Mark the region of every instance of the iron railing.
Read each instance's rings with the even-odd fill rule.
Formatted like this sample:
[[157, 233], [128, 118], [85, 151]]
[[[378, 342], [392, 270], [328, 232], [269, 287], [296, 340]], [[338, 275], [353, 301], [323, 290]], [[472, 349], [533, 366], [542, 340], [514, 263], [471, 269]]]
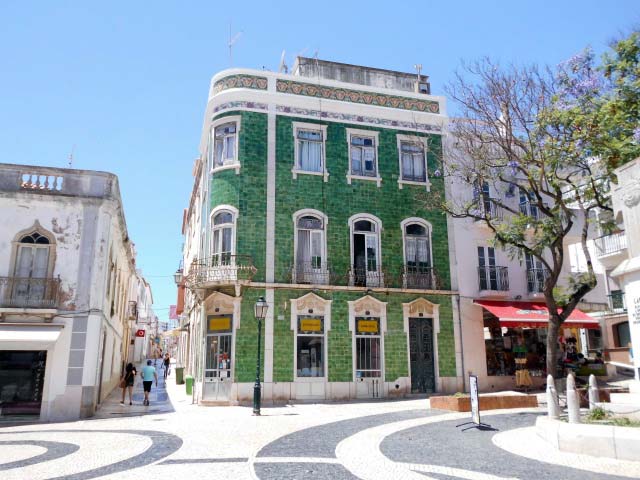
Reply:
[[620, 232], [608, 235], [604, 235], [594, 240], [598, 256], [601, 257], [618, 253], [627, 248], [627, 240], [625, 231]]
[[500, 266], [486, 266], [482, 267], [478, 267], [479, 290], [504, 291], [508, 291], [509, 289], [508, 267]]
[[385, 273], [381, 268], [373, 269], [352, 267], [348, 273], [348, 286], [375, 287], [382, 287], [389, 286], [385, 284]]
[[527, 270], [526, 274], [527, 278], [527, 288], [529, 293], [543, 293], [544, 287], [546, 281], [549, 276], [549, 271], [545, 268], [533, 268]]
[[231, 284], [240, 281], [251, 281], [257, 270], [253, 263], [252, 257], [247, 255], [232, 255], [226, 254], [217, 254], [210, 257], [197, 259], [193, 261], [186, 277], [186, 282], [193, 287], [201, 287], [210, 284]]
[[610, 312], [615, 313], [621, 313], [627, 311], [626, 301], [624, 292], [620, 291], [612, 291], [611, 294], [607, 295]]
[[[487, 197], [477, 199], [477, 211], [478, 215], [489, 219], [498, 220], [502, 220], [504, 215], [503, 210], [495, 199]], [[477, 221], [483, 221], [481, 219]]]
[[414, 265], [404, 265], [402, 272], [402, 288], [434, 290], [439, 288], [439, 284], [437, 276], [433, 267], [420, 266]]
[[323, 285], [334, 284], [338, 280], [330, 267], [327, 263], [312, 261], [307, 262], [298, 262], [290, 268], [291, 279], [290, 277], [291, 283], [298, 284], [314, 284]]
[[32, 278], [10, 277], [0, 277], [0, 307], [5, 308], [24, 308], [47, 309], [54, 309], [58, 308], [60, 300], [60, 278]]

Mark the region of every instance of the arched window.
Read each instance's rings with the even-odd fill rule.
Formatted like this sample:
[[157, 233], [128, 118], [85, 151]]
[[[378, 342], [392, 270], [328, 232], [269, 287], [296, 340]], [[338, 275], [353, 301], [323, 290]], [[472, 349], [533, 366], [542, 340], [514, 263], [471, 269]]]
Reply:
[[51, 276], [52, 260], [52, 236], [48, 236], [43, 232], [35, 229], [27, 233], [22, 233], [17, 236], [12, 294], [14, 300], [23, 302], [25, 306], [38, 306], [39, 302], [44, 301], [47, 293], [47, 279]]
[[383, 286], [383, 280], [380, 268], [380, 221], [371, 215], [359, 215], [350, 218], [351, 234], [351, 242], [352, 264], [350, 276], [350, 284], [358, 286]]
[[328, 284], [328, 274], [326, 258], [326, 251], [325, 232], [326, 218], [318, 212], [304, 211], [295, 216], [295, 229], [296, 233], [295, 244], [295, 260], [294, 277], [295, 283]]
[[213, 213], [212, 220], [213, 227], [212, 238], [212, 266], [231, 265], [234, 253], [234, 238], [235, 216], [234, 212], [227, 210], [222, 210]]
[[404, 256], [405, 260], [404, 271], [404, 283], [405, 288], [412, 288], [433, 289], [435, 279], [433, 274], [432, 263], [430, 231], [430, 227], [428, 223], [417, 219], [409, 219], [402, 223], [404, 242]]

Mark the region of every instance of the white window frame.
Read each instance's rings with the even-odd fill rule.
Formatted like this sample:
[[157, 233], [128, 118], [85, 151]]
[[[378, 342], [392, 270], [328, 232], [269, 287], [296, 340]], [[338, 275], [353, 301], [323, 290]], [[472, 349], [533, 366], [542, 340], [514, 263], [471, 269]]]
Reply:
[[[327, 125], [311, 123], [297, 122], [292, 122], [292, 127], [294, 146], [294, 155], [292, 171], [292, 176], [295, 180], [299, 174], [306, 175], [310, 175], [323, 176], [324, 182], [328, 182], [329, 173], [327, 169], [326, 148]], [[321, 133], [322, 137], [322, 170], [318, 172], [309, 171], [300, 169], [298, 165], [299, 152], [299, 148], [297, 135], [299, 130], [317, 131]]]
[[[403, 185], [416, 185], [425, 186], [427, 191], [430, 191], [431, 184], [429, 178], [428, 164], [427, 160], [428, 156], [428, 139], [424, 137], [411, 135], [399, 134], [397, 136], [397, 144], [399, 168], [398, 183], [399, 189], [403, 189]], [[402, 174], [402, 154], [401, 145], [403, 142], [416, 143], [422, 143], [424, 151], [425, 182], [421, 182], [409, 180], [404, 180]]]
[[211, 211], [209, 219], [209, 230], [211, 234], [208, 249], [208, 257], [212, 257], [214, 253], [213, 245], [214, 237], [213, 233], [215, 228], [214, 221], [215, 216], [223, 211], [227, 211], [232, 214], [232, 223], [231, 221], [232, 228], [231, 251], [232, 256], [236, 255], [236, 245], [237, 227], [238, 209], [230, 205], [218, 205]]
[[[347, 128], [346, 131], [348, 150], [348, 168], [346, 177], [348, 184], [351, 184], [353, 179], [371, 181], [376, 181], [377, 187], [381, 187], [382, 179], [380, 175], [378, 156], [379, 132], [374, 130], [367, 130]], [[368, 176], [354, 175], [352, 174], [351, 155], [352, 146], [351, 141], [352, 136], [373, 138], [375, 157], [374, 161], [376, 172], [376, 176]]]
[[[293, 351], [293, 368], [294, 382], [311, 383], [324, 383], [328, 382], [328, 333], [331, 329], [331, 308], [332, 300], [327, 300], [311, 292], [301, 297], [290, 300], [291, 308], [290, 327], [294, 334]], [[325, 355], [323, 364], [324, 368], [324, 376], [320, 377], [298, 377], [297, 372], [297, 348], [298, 326], [298, 315], [318, 315], [324, 318], [324, 335], [323, 354]], [[312, 309], [312, 313], [308, 312]]]
[[[207, 160], [211, 174], [222, 171], [231, 169], [235, 169], [237, 175], [240, 173], [239, 149], [239, 136], [241, 128], [241, 116], [237, 115], [232, 116], [225, 116], [217, 119], [212, 122], [209, 132], [208, 145], [208, 151]], [[234, 157], [233, 161], [220, 166], [215, 166], [215, 128], [228, 123], [235, 123], [236, 127], [235, 137], [236, 137]]]
[[[349, 271], [352, 271], [354, 264], [354, 226], [357, 221], [364, 220], [374, 223], [376, 228], [377, 244], [376, 258], [377, 274], [380, 281], [380, 286], [384, 286], [384, 281], [382, 272], [381, 253], [381, 243], [382, 223], [380, 219], [373, 215], [365, 213], [357, 214], [348, 219], [350, 247], [350, 256]], [[350, 279], [350, 283], [352, 283], [354, 279]]]
[[[357, 382], [360, 378], [364, 379], [377, 378], [384, 385], [386, 373], [385, 350], [385, 338], [387, 330], [387, 302], [383, 302], [369, 295], [367, 295], [355, 301], [348, 301], [349, 319], [349, 329], [352, 335], [352, 369], [353, 381]], [[379, 319], [379, 333], [370, 337], [380, 337], [380, 365], [381, 373], [380, 377], [356, 377], [357, 366], [356, 355], [356, 339], [357, 335], [356, 320], [357, 317], [369, 317]], [[382, 396], [387, 396], [385, 391]]]
[[400, 225], [402, 231], [403, 249], [403, 270], [407, 265], [407, 254], [406, 256], [407, 247], [406, 236], [407, 238], [406, 229], [407, 225], [416, 224], [423, 226], [427, 232], [427, 236], [429, 244], [429, 263], [431, 268], [433, 269], [433, 255], [432, 232], [432, 225], [424, 219], [417, 217], [411, 217], [402, 221]]
[[[319, 274], [324, 274], [328, 277], [327, 239], [328, 217], [323, 213], [317, 210], [311, 209], [303, 209], [296, 212], [292, 215], [294, 231], [294, 246], [293, 255], [294, 275], [295, 275], [297, 264], [298, 238], [298, 221], [301, 217], [308, 216], [315, 216], [323, 222], [322, 237], [322, 260], [321, 269], [319, 269]], [[326, 284], [329, 283], [327, 278]]]

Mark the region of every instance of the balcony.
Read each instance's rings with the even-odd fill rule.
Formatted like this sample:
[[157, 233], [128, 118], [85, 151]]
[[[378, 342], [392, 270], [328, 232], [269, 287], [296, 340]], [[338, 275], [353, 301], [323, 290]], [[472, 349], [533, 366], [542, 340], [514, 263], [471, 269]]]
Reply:
[[533, 294], [538, 294], [544, 292], [544, 286], [545, 282], [549, 276], [548, 270], [544, 268], [535, 268], [531, 269], [528, 269], [526, 273], [527, 279], [527, 289], [528, 293]]
[[245, 283], [250, 282], [257, 271], [256, 267], [254, 266], [252, 257], [245, 255], [218, 254], [213, 256], [194, 260], [185, 279], [187, 285], [193, 288], [204, 288]]
[[390, 285], [385, 285], [385, 273], [380, 269], [373, 269], [352, 267], [348, 273], [348, 282], [349, 286], [370, 287], [384, 287]]
[[402, 270], [402, 287], [409, 289], [416, 289], [435, 290], [439, 289], [439, 281], [433, 267], [425, 267], [414, 265], [405, 265]]
[[137, 301], [129, 301], [128, 303], [127, 312], [127, 316], [128, 320], [137, 320], [138, 316], [137, 305]]
[[[485, 197], [482, 199], [478, 199], [476, 213], [488, 219], [497, 220], [502, 220], [503, 218], [504, 211], [499, 205], [497, 200], [489, 197]], [[475, 221], [481, 222], [484, 220], [480, 219]]]
[[621, 253], [627, 249], [627, 240], [625, 232], [624, 231], [616, 233], [602, 236], [594, 240], [598, 257], [602, 257]]
[[327, 285], [335, 284], [337, 279], [329, 265], [325, 263], [310, 261], [308, 262], [298, 262], [293, 266], [291, 268], [291, 283], [296, 284]]
[[532, 218], [535, 220], [539, 220], [539, 211], [537, 206], [536, 205], [532, 205], [528, 202], [523, 202], [525, 203], [520, 203], [519, 208], [521, 214]]
[[509, 289], [508, 267], [500, 266], [485, 266], [483, 267], [478, 267], [479, 291], [503, 292], [507, 292]]
[[39, 309], [58, 309], [60, 300], [60, 278], [30, 278], [8, 277], [0, 277], [0, 308]]

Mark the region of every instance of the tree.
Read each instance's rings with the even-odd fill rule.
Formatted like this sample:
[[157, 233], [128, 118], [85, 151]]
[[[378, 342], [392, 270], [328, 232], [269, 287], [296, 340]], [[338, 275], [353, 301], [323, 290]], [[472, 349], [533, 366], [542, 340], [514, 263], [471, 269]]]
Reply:
[[[566, 103], [569, 99], [563, 88], [569, 80], [578, 82], [581, 89], [574, 97], [588, 105], [589, 95], [596, 97], [601, 75], [590, 67], [588, 53], [559, 66], [557, 74], [534, 67], [511, 66], [504, 68], [488, 59], [465, 65], [450, 84], [446, 92], [460, 107], [461, 118], [452, 120], [450, 127], [450, 139], [442, 159], [442, 172], [448, 186], [446, 197], [434, 193], [425, 196], [425, 202], [457, 218], [467, 218], [485, 222], [493, 234], [495, 245], [515, 257], [531, 255], [543, 265], [543, 294], [549, 317], [547, 344], [547, 371], [555, 376], [557, 361], [557, 339], [560, 328], [583, 297], [596, 286], [596, 280], [587, 243], [593, 223], [601, 221], [599, 213], [608, 210], [607, 200], [608, 182], [595, 158], [583, 150], [581, 137], [574, 135], [577, 127], [570, 122]], [[569, 284], [560, 287], [566, 241], [571, 234], [580, 237], [588, 271], [572, 276]]]

